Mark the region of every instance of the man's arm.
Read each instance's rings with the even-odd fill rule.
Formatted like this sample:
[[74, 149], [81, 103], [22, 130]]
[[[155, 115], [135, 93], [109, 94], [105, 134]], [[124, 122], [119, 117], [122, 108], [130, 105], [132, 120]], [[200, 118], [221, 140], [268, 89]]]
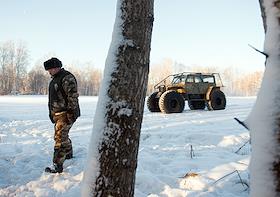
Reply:
[[75, 121], [78, 115], [76, 114], [75, 114], [79, 108], [78, 98], [79, 96], [77, 88], [77, 83], [75, 77], [72, 75], [67, 75], [63, 78], [62, 82], [62, 86], [67, 98], [68, 105], [67, 106], [67, 113], [69, 117], [69, 119], [71, 119]]

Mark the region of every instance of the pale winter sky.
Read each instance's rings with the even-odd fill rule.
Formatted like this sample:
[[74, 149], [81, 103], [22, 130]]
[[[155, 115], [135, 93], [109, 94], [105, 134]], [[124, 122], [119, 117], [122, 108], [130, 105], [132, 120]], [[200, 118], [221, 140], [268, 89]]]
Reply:
[[[152, 41], [151, 64], [160, 63], [163, 59], [168, 58], [188, 66], [216, 66], [221, 67], [234, 66], [239, 69], [249, 70], [260, 70], [264, 68], [264, 57], [247, 46], [250, 44], [261, 50], [263, 49], [264, 34], [258, 0], [171, 0], [155, 0], [155, 16]], [[40, 0], [0, 0], [0, 23], [1, 27], [0, 38], [1, 43], [9, 40], [25, 42], [29, 50], [31, 58], [30, 60], [31, 66], [39, 59], [50, 53], [54, 53], [62, 60], [65, 65], [76, 61], [85, 62], [92, 61], [95, 66], [100, 68], [104, 67], [111, 39], [115, 15], [116, 0], [83, 0], [79, 1], [69, 0], [50, 0], [46, 1]]]

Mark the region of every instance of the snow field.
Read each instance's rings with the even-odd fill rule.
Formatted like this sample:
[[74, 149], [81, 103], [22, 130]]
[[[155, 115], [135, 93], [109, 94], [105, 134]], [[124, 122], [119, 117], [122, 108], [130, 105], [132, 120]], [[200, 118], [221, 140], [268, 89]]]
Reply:
[[[139, 150], [135, 193], [135, 197], [157, 197], [166, 196], [170, 197], [197, 196], [218, 197], [216, 196], [227, 197], [236, 196], [245, 197], [249, 196], [248, 188], [240, 182], [238, 173], [231, 173], [238, 170], [243, 181], [247, 184], [249, 177], [248, 168], [250, 153], [250, 145], [246, 145], [238, 154], [234, 153], [249, 139], [249, 132], [233, 120], [234, 116], [244, 120], [249, 113], [255, 101], [254, 97], [239, 98], [238, 97], [227, 98], [227, 110], [217, 111], [197, 110], [192, 112], [186, 107], [182, 114], [173, 114], [151, 113], [145, 107]], [[53, 145], [53, 126], [48, 118], [47, 96], [1, 96], [0, 101], [0, 196], [44, 197], [59, 196], [79, 196], [89, 141], [91, 134], [94, 114], [98, 97], [80, 97], [82, 115], [74, 125], [69, 133], [73, 144], [75, 158], [65, 162], [65, 170], [61, 175], [44, 173], [44, 168], [52, 163]], [[191, 159], [191, 145], [193, 150]], [[222, 179], [226, 174], [231, 174]]]

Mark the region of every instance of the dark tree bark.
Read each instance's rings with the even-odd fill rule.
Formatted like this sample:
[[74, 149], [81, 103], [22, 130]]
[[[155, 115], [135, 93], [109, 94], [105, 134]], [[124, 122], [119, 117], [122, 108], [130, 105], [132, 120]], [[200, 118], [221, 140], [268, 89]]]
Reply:
[[266, 16], [265, 9], [263, 4], [264, 2], [263, 1], [265, 0], [259, 0], [260, 7], [262, 19], [263, 19], [263, 25], [265, 33], [267, 29]]
[[[115, 59], [112, 64], [108, 59], [113, 54], [108, 54], [105, 69], [103, 85], [103, 91], [105, 88], [105, 123], [101, 129], [102, 136], [98, 146], [98, 154], [99, 168], [94, 181], [91, 183], [90, 196], [115, 196], [128, 197], [134, 195], [135, 173], [136, 173], [137, 161], [140, 133], [143, 114], [144, 104], [147, 86], [149, 69], [150, 48], [153, 22], [153, 0], [119, 0], [118, 5], [120, 10], [117, 10], [117, 18], [115, 24], [115, 28], [120, 29], [120, 32], [114, 30], [114, 34], [118, 34], [124, 39], [118, 45], [115, 51], [108, 52], [114, 54]], [[113, 34], [113, 39], [111, 45], [111, 49], [119, 38]], [[97, 109], [96, 113], [104, 116], [102, 109]], [[111, 67], [115, 67], [111, 73], [105, 71], [111, 69]], [[86, 174], [84, 179], [89, 180]], [[109, 77], [105, 75], [109, 73]]]

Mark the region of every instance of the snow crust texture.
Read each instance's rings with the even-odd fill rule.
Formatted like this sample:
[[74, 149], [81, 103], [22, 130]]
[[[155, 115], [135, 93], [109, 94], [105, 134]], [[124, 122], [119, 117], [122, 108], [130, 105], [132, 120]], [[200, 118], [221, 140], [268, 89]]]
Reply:
[[[139, 150], [135, 192], [135, 197], [195, 197], [199, 196], [208, 197], [249, 197], [248, 185], [249, 183], [248, 166], [250, 155], [250, 144], [245, 145], [239, 152], [235, 153], [249, 138], [249, 132], [233, 120], [234, 116], [243, 120], [247, 117], [256, 99], [252, 98], [228, 98], [227, 110], [217, 111], [198, 110], [192, 111], [187, 108], [180, 114], [173, 114], [151, 113], [145, 107]], [[81, 184], [83, 179], [88, 147], [93, 126], [92, 122], [97, 104], [98, 97], [80, 97], [82, 115], [73, 126], [70, 133], [73, 145], [74, 159], [66, 161], [64, 171], [61, 175], [44, 173], [44, 168], [52, 163], [53, 145], [53, 126], [48, 118], [47, 96], [1, 96], [0, 101], [0, 196], [39, 197], [73, 197], [80, 196]], [[241, 183], [238, 173], [234, 170], [238, 170], [243, 182]]]

